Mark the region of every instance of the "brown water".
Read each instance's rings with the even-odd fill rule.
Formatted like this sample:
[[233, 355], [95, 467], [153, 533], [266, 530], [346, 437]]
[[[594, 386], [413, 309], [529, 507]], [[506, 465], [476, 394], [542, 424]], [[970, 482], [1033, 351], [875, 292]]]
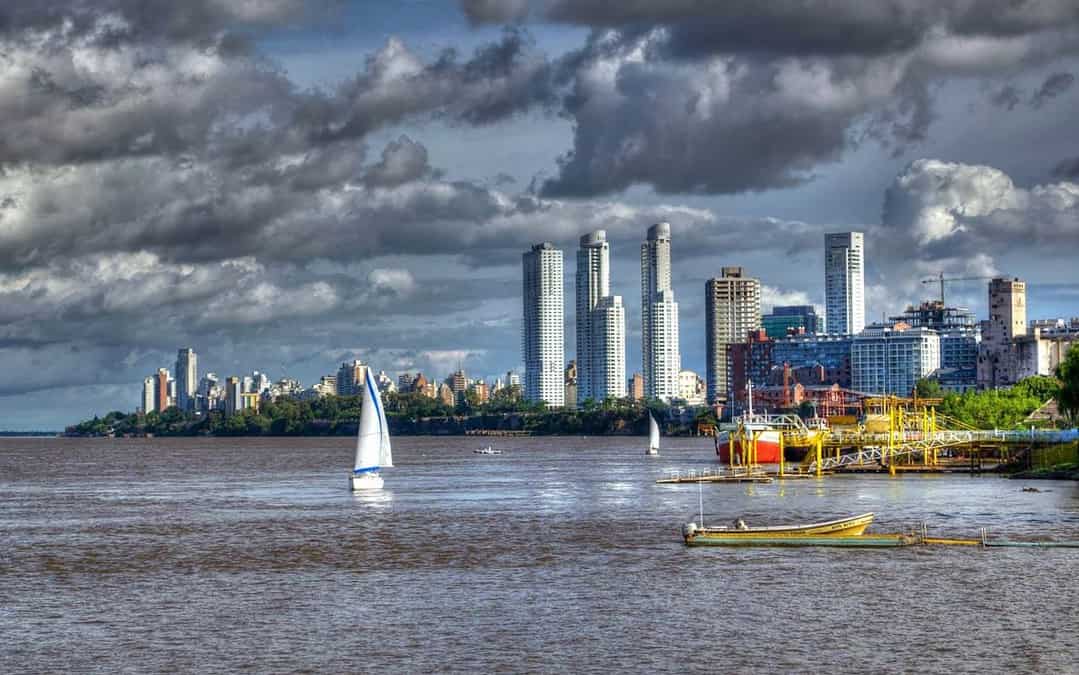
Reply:
[[[356, 497], [346, 489], [353, 443], [348, 439], [0, 439], [0, 672], [518, 672], [522, 671], [745, 672], [1079, 672], [1079, 551], [1062, 549], [686, 549], [678, 536], [681, 523], [698, 519], [698, 486], [653, 484], [669, 470], [712, 466], [711, 448], [705, 439], [670, 439], [660, 458], [643, 457], [644, 439], [552, 438], [495, 441], [504, 456], [473, 455], [478, 440], [396, 438], [395, 468], [384, 472], [387, 488], [379, 494]], [[997, 536], [1079, 539], [1079, 488], [1074, 483], [1032, 482], [1043, 493], [1022, 493], [1023, 483], [991, 477], [845, 477], [764, 485], [705, 485], [705, 521], [742, 517], [752, 523], [810, 521], [875, 510], [875, 532], [911, 528], [926, 520], [932, 533], [974, 535], [985, 525]]]

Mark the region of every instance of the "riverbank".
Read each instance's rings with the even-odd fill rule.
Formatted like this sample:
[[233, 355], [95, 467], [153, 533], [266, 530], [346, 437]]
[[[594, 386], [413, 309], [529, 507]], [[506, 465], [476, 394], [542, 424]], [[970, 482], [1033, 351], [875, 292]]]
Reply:
[[1013, 474], [1009, 477], [1017, 479], [1072, 480], [1079, 480], [1079, 442], [1072, 442], [1045, 448], [1037, 448], [1032, 451], [1028, 468]]
[[1011, 475], [1010, 478], [1015, 479], [1063, 480], [1074, 480], [1079, 481], [1079, 464], [1073, 463], [1069, 464], [1063, 464], [1050, 467], [1044, 467], [1022, 471]]
[[[626, 399], [614, 399], [598, 404], [588, 402], [579, 409], [546, 409], [543, 405], [519, 400], [495, 400], [475, 405], [465, 400], [454, 407], [418, 394], [397, 394], [390, 392], [383, 397], [390, 434], [449, 436], [497, 432], [533, 435], [643, 435], [647, 433], [650, 413], [659, 422], [664, 435], [693, 435], [699, 427], [712, 429], [716, 421], [712, 410], [706, 407], [674, 407], [657, 400], [634, 401]], [[130, 413], [115, 411], [68, 427], [65, 435], [77, 437], [100, 436], [130, 437], [163, 436], [340, 436], [356, 434], [362, 401], [360, 396], [327, 396], [319, 399], [297, 400], [281, 397], [229, 414], [221, 410], [183, 412], [172, 406], [162, 412]]]

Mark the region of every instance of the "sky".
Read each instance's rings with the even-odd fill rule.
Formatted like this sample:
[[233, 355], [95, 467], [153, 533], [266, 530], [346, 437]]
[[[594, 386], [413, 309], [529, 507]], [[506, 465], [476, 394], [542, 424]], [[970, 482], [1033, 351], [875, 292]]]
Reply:
[[[521, 254], [536, 242], [552, 241], [566, 252], [566, 297], [571, 299], [577, 240], [587, 231], [606, 228], [612, 249], [612, 286], [627, 307], [627, 370], [640, 369], [640, 243], [653, 222], [671, 222], [675, 296], [680, 305], [683, 367], [704, 372], [704, 284], [724, 266], [740, 265], [763, 283], [763, 304], [823, 304], [823, 233], [858, 229], [867, 235], [867, 317], [875, 321], [940, 293], [925, 277], [1007, 275], [1026, 280], [1031, 319], [1079, 316], [1079, 86], [1079, 5], [1072, 0], [733, 0], [725, 3], [579, 0], [184, 0], [6, 0], [0, 8], [0, 430], [57, 429], [95, 414], [136, 408], [144, 376], [174, 364], [179, 347], [195, 348], [201, 369], [223, 376], [260, 371], [310, 384], [345, 360], [359, 357], [380, 370], [443, 377], [460, 364], [472, 378], [520, 370]], [[947, 300], [985, 315], [985, 282], [949, 284]], [[573, 357], [573, 311], [566, 312], [566, 359]]]

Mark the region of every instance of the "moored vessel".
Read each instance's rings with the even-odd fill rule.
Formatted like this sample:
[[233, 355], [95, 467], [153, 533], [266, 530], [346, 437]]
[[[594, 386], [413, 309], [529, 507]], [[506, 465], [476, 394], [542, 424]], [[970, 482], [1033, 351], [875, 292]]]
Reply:
[[[740, 519], [731, 526], [707, 527], [694, 523], [683, 525], [682, 532], [686, 545], [736, 545], [743, 543], [761, 545], [774, 540], [797, 539], [829, 537], [860, 537], [873, 521], [874, 513], [870, 512], [854, 516], [828, 521], [807, 524], [748, 527]], [[790, 545], [805, 545], [791, 540]]]

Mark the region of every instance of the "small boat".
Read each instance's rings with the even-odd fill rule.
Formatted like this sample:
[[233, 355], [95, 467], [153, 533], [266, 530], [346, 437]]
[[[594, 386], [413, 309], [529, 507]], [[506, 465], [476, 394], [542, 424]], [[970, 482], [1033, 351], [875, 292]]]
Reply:
[[683, 526], [682, 532], [686, 545], [736, 545], [745, 544], [760, 545], [776, 540], [790, 540], [787, 545], [802, 545], [793, 540], [811, 538], [834, 537], [838, 538], [861, 537], [874, 518], [874, 513], [870, 513], [834, 520], [801, 525], [749, 527], [739, 519], [733, 526], [707, 527], [699, 526], [695, 523], [689, 523]]
[[657, 456], [658, 454], [660, 443], [660, 434], [659, 427], [651, 412], [649, 412], [649, 445], [646, 451], [646, 456]]
[[490, 446], [485, 448], [481, 448], [475, 449], [472, 451], [477, 454], [488, 455], [502, 455], [502, 450], [498, 449], [494, 449]]
[[354, 466], [350, 479], [350, 486], [352, 491], [381, 489], [385, 485], [378, 469], [392, 467], [392, 454], [387, 422], [377, 386], [372, 375], [372, 369], [368, 367], [365, 374], [365, 385], [359, 425]]

